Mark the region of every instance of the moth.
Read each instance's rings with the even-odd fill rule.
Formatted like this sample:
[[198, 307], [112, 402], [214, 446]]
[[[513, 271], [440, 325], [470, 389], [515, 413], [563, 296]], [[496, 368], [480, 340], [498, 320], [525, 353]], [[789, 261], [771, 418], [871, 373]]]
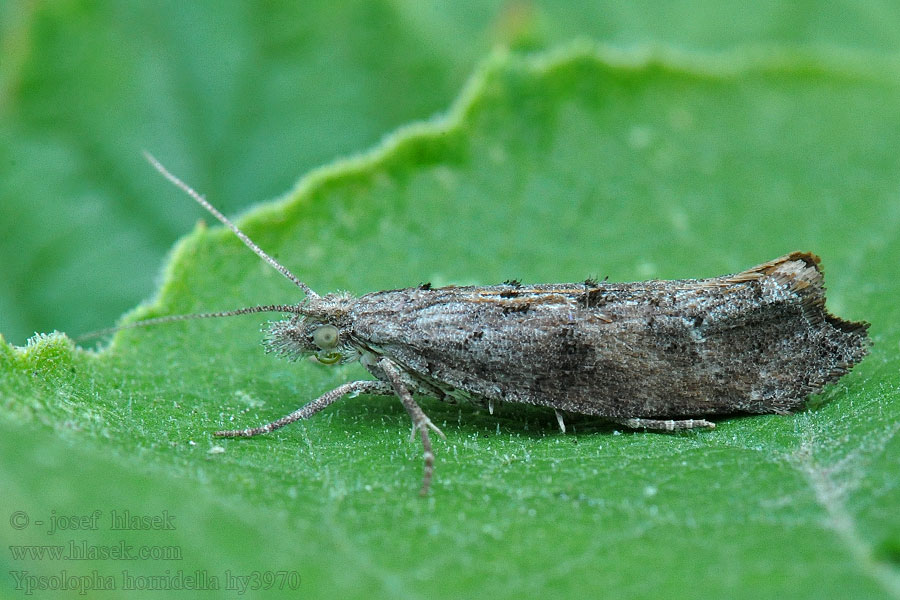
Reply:
[[802, 408], [806, 397], [843, 376], [869, 352], [868, 323], [844, 320], [827, 313], [820, 258], [809, 252], [794, 252], [735, 274], [705, 279], [657, 280], [623, 283], [588, 280], [578, 283], [526, 285], [516, 281], [490, 286], [415, 287], [370, 293], [356, 298], [343, 292], [320, 295], [264, 251], [213, 206], [150, 155], [146, 157], [158, 171], [233, 231], [251, 250], [297, 286], [305, 297], [296, 305], [263, 305], [222, 312], [169, 316], [132, 323], [124, 329], [194, 318], [219, 317], [273, 311], [291, 316], [269, 325], [266, 349], [291, 360], [312, 356], [325, 365], [359, 361], [375, 379], [346, 382], [288, 415], [258, 427], [214, 432], [219, 437], [248, 437], [267, 433], [301, 419], [309, 418], [347, 394], [396, 395], [408, 413], [423, 446], [424, 470], [421, 494], [428, 494], [435, 465], [429, 431], [445, 437], [414, 399], [417, 394], [452, 402], [466, 400], [493, 408], [497, 402], [525, 403], [555, 410], [560, 428], [565, 432], [564, 412], [595, 416], [627, 427], [669, 431], [715, 427], [707, 418], [738, 413], [783, 414]]

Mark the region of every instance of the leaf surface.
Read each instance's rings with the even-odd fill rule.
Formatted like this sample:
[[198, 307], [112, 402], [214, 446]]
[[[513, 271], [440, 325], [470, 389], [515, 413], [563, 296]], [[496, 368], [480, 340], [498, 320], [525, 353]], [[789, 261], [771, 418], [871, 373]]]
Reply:
[[[734, 272], [793, 250], [813, 250], [823, 257], [832, 313], [872, 321], [873, 355], [798, 415], [723, 419], [715, 431], [670, 435], [615, 431], [592, 421], [576, 421], [573, 434], [559, 434], [552, 412], [505, 405], [493, 417], [473, 407], [425, 400], [422, 406], [449, 438], [436, 444], [437, 478], [431, 498], [419, 499], [420, 447], [408, 442], [409, 419], [396, 399], [366, 396], [346, 399], [308, 421], [250, 440], [215, 440], [211, 431], [271, 421], [345, 381], [366, 376], [359, 366], [334, 367], [277, 361], [258, 348], [262, 318], [250, 316], [121, 332], [102, 353], [79, 350], [62, 334], [34, 338], [26, 348], [0, 347], [3, 454], [1, 481], [12, 483], [0, 504], [5, 514], [125, 510], [176, 514], [175, 531], [122, 533], [104, 528], [82, 534], [93, 543], [137, 542], [177, 545], [186, 557], [176, 567], [156, 559], [127, 565], [135, 575], [198, 569], [225, 580], [225, 571], [297, 570], [303, 595], [342, 597], [518, 597], [539, 590], [546, 597], [584, 595], [702, 597], [899, 597], [898, 450], [898, 316], [894, 258], [899, 256], [900, 122], [897, 73], [890, 66], [843, 56], [795, 51], [721, 54], [706, 58], [677, 52], [622, 52], [579, 44], [526, 58], [499, 53], [480, 67], [447, 117], [401, 129], [372, 152], [311, 173], [283, 200], [248, 213], [239, 223], [252, 238], [320, 292], [343, 290], [358, 293], [420, 284], [577, 281], [593, 275], [618, 280], [711, 276]], [[174, 248], [157, 297], [130, 319], [298, 300], [296, 290], [222, 229], [200, 226]], [[113, 562], [56, 563], [10, 559], [10, 570], [121, 573]], [[47, 544], [52, 537], [31, 526], [3, 534], [10, 544]], [[190, 202], [157, 181], [158, 202], [164, 205]], [[192, 168], [175, 160], [167, 166], [190, 182]]]

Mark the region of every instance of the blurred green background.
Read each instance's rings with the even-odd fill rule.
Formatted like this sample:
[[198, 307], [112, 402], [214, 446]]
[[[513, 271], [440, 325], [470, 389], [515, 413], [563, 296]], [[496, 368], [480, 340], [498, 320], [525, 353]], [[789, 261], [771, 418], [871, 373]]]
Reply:
[[[0, 597], [24, 595], [15, 574], [112, 574], [118, 587], [88, 597], [239, 596], [238, 588], [219, 593], [172, 590], [123, 591], [123, 579], [199, 573], [254, 577], [243, 597], [284, 597], [262, 578], [281, 571], [300, 575], [299, 595], [309, 597], [566, 597], [900, 598], [900, 407], [900, 314], [895, 266], [900, 252], [900, 7], [892, 3], [601, 3], [525, 2], [161, 3], [83, 2], [5, 2], [0, 9], [0, 334], [17, 346], [35, 331], [76, 334], [108, 325], [151, 296], [136, 314], [150, 316], [297, 300], [296, 291], [221, 229], [194, 225], [209, 218], [148, 167], [140, 152], [150, 150], [231, 216], [272, 198], [240, 222], [248, 233], [320, 292], [343, 289], [357, 293], [421, 283], [465, 283], [706, 276], [737, 271], [794, 249], [823, 255], [831, 311], [847, 318], [872, 320], [873, 355], [798, 415], [723, 419], [715, 431], [672, 435], [620, 432], [588, 419], [559, 434], [552, 412], [505, 406], [495, 414], [425, 399], [422, 406], [449, 438], [436, 444], [437, 472], [432, 497], [420, 500], [421, 450], [408, 442], [408, 418], [395, 400], [363, 396], [340, 402], [315, 418], [256, 440], [215, 440], [211, 431], [274, 419], [344, 381], [366, 376], [358, 365], [333, 368], [277, 360], [259, 350], [261, 317], [199, 322], [123, 333], [102, 353], [82, 351], [64, 336], [37, 337], [24, 349], [0, 343]], [[180, 560], [74, 561], [16, 556], [11, 548], [83, 541], [94, 546], [130, 545], [178, 549]], [[175, 516], [172, 530], [110, 530], [111, 511]], [[100, 529], [47, 533], [51, 515], [88, 515], [101, 510]]]

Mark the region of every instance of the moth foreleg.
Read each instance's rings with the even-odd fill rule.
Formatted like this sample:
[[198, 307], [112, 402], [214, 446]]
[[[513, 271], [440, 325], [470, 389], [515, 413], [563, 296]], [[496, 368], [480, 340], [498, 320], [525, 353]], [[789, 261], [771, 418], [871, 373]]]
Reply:
[[382, 381], [372, 380], [363, 380], [344, 384], [328, 392], [297, 410], [273, 422], [257, 427], [240, 430], [215, 431], [214, 436], [225, 437], [250, 437], [271, 432], [300, 419], [306, 419], [319, 412], [346, 394], [357, 393], [363, 393], [383, 395], [392, 395], [395, 391], [390, 384]]
[[631, 418], [621, 419], [611, 418], [610, 421], [632, 429], [646, 429], [666, 431], [671, 431], [704, 428], [715, 428], [715, 423], [702, 419], [666, 420], [638, 418]]
[[378, 364], [392, 385], [394, 391], [406, 409], [413, 423], [413, 431], [419, 430], [423, 446], [424, 456], [424, 468], [423, 483], [420, 494], [427, 495], [432, 481], [434, 468], [434, 456], [428, 430], [432, 429], [445, 439], [444, 434], [430, 420], [413, 398], [408, 388], [402, 379], [399, 369], [393, 362], [386, 358], [382, 358]]

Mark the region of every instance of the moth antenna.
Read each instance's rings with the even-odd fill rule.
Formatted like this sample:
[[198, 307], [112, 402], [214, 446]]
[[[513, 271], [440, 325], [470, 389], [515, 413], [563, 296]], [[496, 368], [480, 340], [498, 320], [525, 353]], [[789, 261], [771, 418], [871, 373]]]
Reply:
[[192, 188], [170, 172], [152, 155], [145, 151], [144, 155], [150, 164], [168, 180], [186, 193], [222, 223], [234, 232], [242, 242], [256, 254], [297, 286], [310, 298], [317, 298], [318, 296], [308, 285], [301, 281], [288, 269], [269, 255], [258, 246], [234, 224], [197, 192]]
[[258, 306], [246, 307], [234, 310], [205, 313], [199, 313], [167, 316], [144, 320], [116, 327], [94, 331], [76, 337], [75, 341], [81, 341], [102, 336], [124, 330], [153, 326], [168, 323], [193, 319], [227, 317], [254, 313], [269, 312], [292, 313], [300, 315], [304, 314], [301, 308], [296, 305], [262, 305]]

